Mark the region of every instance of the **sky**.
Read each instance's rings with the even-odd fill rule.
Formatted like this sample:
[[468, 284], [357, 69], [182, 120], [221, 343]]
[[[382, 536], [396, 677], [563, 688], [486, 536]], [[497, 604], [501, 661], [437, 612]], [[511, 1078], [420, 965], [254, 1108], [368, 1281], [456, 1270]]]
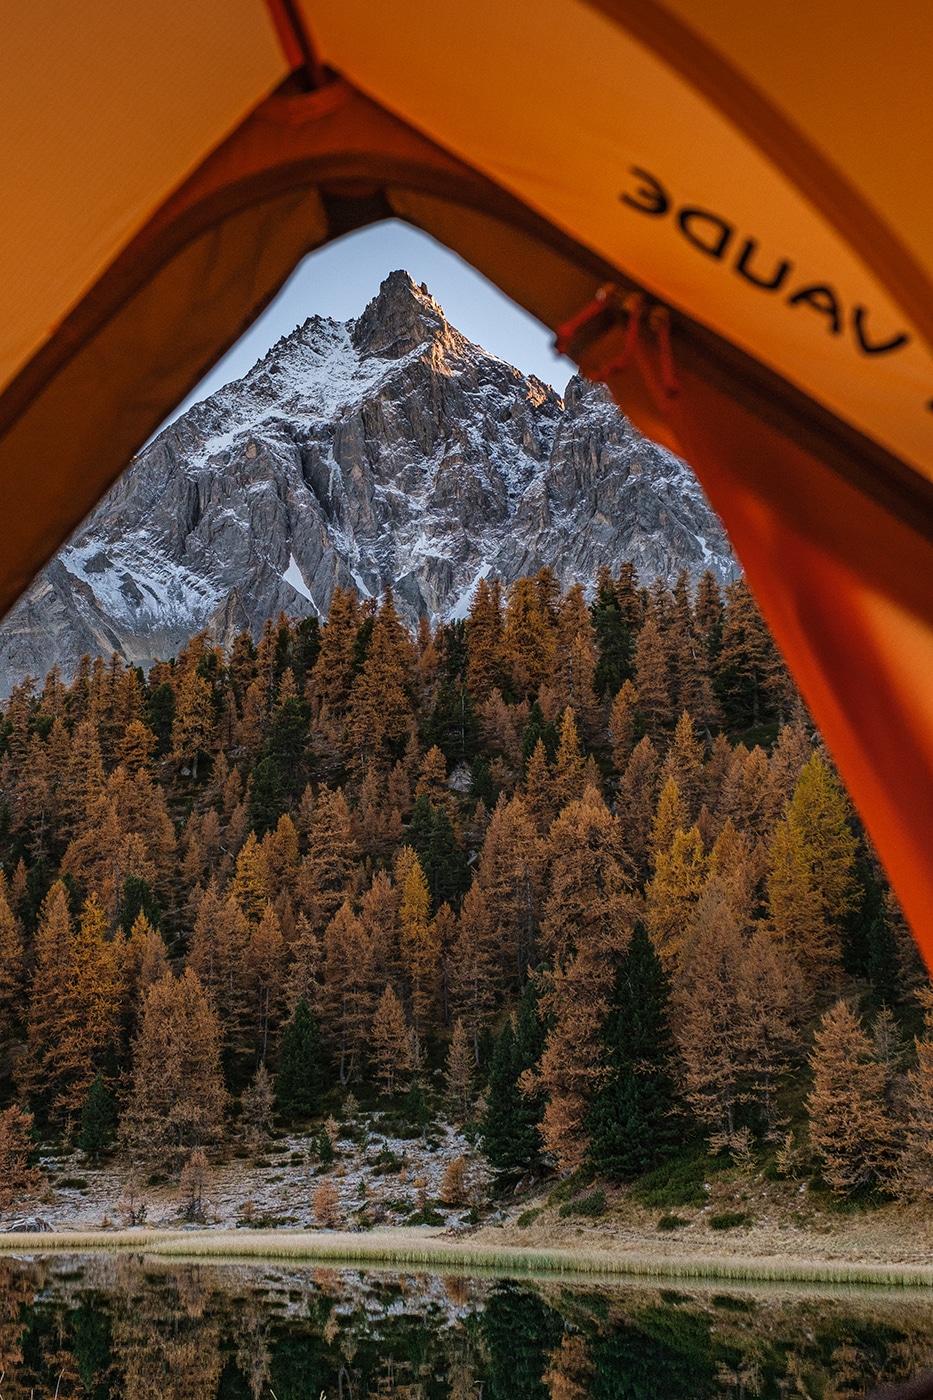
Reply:
[[315, 313], [343, 321], [358, 317], [389, 271], [406, 269], [417, 283], [425, 282], [453, 325], [467, 337], [524, 372], [533, 373], [562, 392], [575, 367], [553, 350], [553, 334], [461, 259], [426, 234], [395, 220], [358, 230], [305, 257], [270, 306], [169, 417], [170, 421], [223, 385], [243, 376], [277, 340]]

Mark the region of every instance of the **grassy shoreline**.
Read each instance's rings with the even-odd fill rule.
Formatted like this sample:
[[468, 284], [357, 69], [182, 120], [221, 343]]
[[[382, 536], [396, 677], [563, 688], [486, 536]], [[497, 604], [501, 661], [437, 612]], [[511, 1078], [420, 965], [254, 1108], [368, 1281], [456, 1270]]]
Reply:
[[301, 1260], [347, 1266], [367, 1264], [436, 1270], [469, 1269], [513, 1274], [568, 1275], [771, 1283], [846, 1284], [933, 1289], [933, 1264], [801, 1258], [785, 1254], [762, 1258], [738, 1255], [674, 1254], [643, 1247], [629, 1250], [541, 1247], [458, 1240], [401, 1230], [366, 1233], [267, 1230], [195, 1231], [131, 1229], [118, 1231], [22, 1232], [0, 1234], [0, 1252], [22, 1254], [128, 1250], [177, 1259]]

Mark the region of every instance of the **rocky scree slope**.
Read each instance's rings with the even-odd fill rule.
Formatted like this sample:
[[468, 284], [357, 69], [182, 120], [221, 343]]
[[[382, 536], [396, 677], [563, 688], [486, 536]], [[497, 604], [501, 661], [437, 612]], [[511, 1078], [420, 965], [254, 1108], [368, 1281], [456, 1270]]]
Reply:
[[192, 634], [207, 626], [221, 644], [279, 614], [326, 616], [335, 584], [375, 597], [391, 582], [403, 616], [465, 617], [478, 577], [498, 575], [506, 583], [548, 564], [564, 585], [591, 581], [598, 565], [633, 560], [643, 578], [734, 574], [734, 561], [723, 530], [686, 464], [640, 436], [620, 414], [602, 387], [572, 378], [564, 396], [471, 343], [448, 323], [439, 304], [403, 271], [392, 272], [359, 318], [344, 324], [314, 316], [281, 341], [250, 371], [180, 417], [145, 449], [0, 626], [0, 691], [28, 674], [40, 677], [57, 661], [68, 679], [82, 653], [115, 652], [142, 666], [174, 654]]

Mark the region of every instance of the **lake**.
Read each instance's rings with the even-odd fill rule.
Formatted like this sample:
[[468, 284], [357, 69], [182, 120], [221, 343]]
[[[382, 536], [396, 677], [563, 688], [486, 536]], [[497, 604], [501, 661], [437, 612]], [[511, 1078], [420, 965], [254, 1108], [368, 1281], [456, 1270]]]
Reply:
[[402, 1400], [705, 1400], [709, 1397], [854, 1397], [880, 1385], [904, 1380], [933, 1365], [933, 1294], [928, 1290], [765, 1288], [668, 1287], [566, 1278], [516, 1279], [234, 1261], [179, 1262], [117, 1252], [0, 1258], [0, 1397], [5, 1400], [87, 1397], [97, 1400], [350, 1400], [397, 1396]]

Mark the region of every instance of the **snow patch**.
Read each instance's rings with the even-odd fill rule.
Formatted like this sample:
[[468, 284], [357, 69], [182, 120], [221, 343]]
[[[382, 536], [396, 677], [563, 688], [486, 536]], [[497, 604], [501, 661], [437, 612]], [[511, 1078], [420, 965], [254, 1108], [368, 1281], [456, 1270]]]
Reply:
[[470, 584], [464, 589], [456, 600], [446, 611], [446, 620], [450, 622], [466, 620], [469, 614], [479, 581], [488, 577], [492, 567], [489, 562], [485, 562]]
[[315, 601], [305, 581], [299, 565], [293, 553], [290, 553], [288, 568], [280, 577], [302, 596], [316, 606]]

